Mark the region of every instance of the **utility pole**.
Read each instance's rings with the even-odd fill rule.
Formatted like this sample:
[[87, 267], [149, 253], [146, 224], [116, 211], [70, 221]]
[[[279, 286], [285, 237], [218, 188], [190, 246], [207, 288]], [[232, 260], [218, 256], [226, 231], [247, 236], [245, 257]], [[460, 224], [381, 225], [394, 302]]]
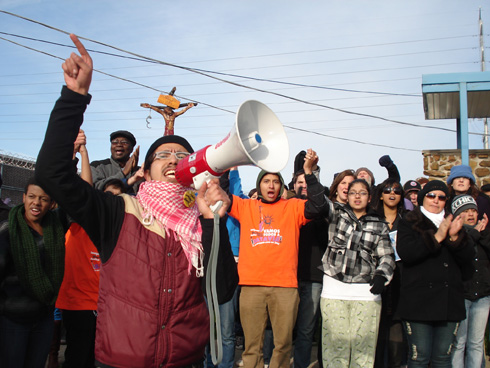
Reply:
[[[483, 30], [483, 24], [481, 14], [481, 6], [479, 9], [479, 31], [480, 45], [481, 67], [481, 71], [484, 72], [486, 68], [485, 67], [484, 47]], [[483, 141], [484, 149], [488, 149], [488, 125], [487, 118], [483, 118], [484, 124], [484, 132]]]

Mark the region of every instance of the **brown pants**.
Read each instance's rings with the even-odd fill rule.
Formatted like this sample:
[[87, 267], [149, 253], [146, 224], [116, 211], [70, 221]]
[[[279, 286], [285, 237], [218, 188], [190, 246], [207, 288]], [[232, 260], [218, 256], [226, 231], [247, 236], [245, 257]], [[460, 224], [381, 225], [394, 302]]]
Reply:
[[292, 348], [293, 329], [295, 325], [299, 301], [297, 288], [266, 287], [258, 286], [242, 286], [240, 297], [240, 317], [244, 333], [245, 341], [244, 351], [242, 357], [245, 368], [264, 367], [262, 351], [265, 330], [268, 317], [269, 316], [272, 327], [274, 339], [274, 348], [270, 363], [270, 368], [289, 367]]

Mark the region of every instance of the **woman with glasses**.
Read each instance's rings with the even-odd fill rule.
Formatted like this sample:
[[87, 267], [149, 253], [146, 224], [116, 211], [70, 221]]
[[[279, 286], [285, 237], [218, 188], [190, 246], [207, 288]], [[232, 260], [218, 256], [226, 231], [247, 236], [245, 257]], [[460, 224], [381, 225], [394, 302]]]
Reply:
[[[401, 276], [400, 259], [396, 251], [396, 240], [398, 224], [407, 211], [404, 204], [404, 191], [402, 186], [397, 180], [389, 178], [379, 185], [377, 193], [374, 198], [373, 203], [373, 208], [388, 224], [390, 231], [390, 238], [395, 254], [396, 267], [394, 271], [393, 279], [382, 294], [382, 303], [381, 318], [376, 349], [375, 367], [382, 367], [397, 368], [401, 366], [404, 356], [406, 356], [406, 343], [404, 340], [402, 323], [398, 315], [395, 314], [399, 300], [400, 284]], [[387, 365], [385, 365], [385, 358], [388, 358]]]
[[403, 273], [399, 306], [398, 310], [406, 332], [409, 346], [408, 367], [427, 367], [430, 363], [432, 367], [451, 367], [451, 350], [459, 322], [465, 318], [465, 308], [463, 288], [463, 270], [471, 270], [474, 251], [466, 239], [466, 232], [462, 230], [463, 220], [461, 216], [454, 217], [451, 213], [446, 217], [444, 210], [448, 196], [448, 189], [445, 183], [437, 179], [426, 184], [418, 194], [419, 206], [405, 216], [398, 225], [397, 250], [403, 264]]
[[370, 187], [364, 179], [356, 179], [349, 184], [347, 194], [347, 203], [343, 205], [337, 202], [328, 201], [329, 207], [327, 218], [329, 225], [329, 238], [328, 245], [322, 260], [324, 272], [322, 294], [320, 303], [322, 318], [322, 355], [324, 367], [372, 367], [374, 363], [375, 351], [381, 308], [381, 294], [387, 284], [392, 277], [395, 263], [392, 246], [389, 237], [389, 229], [385, 221], [369, 207], [370, 198]]

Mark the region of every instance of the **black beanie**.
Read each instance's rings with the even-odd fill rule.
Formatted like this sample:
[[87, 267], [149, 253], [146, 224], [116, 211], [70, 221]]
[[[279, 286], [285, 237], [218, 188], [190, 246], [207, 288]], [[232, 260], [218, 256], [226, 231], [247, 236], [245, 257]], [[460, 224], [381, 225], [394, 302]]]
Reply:
[[431, 180], [418, 192], [417, 201], [420, 207], [421, 206], [423, 205], [423, 201], [426, 194], [432, 191], [438, 190], [443, 191], [448, 197], [448, 188], [446, 184], [442, 181], [438, 180]]
[[190, 153], [194, 153], [194, 151], [192, 147], [186, 139], [180, 136], [176, 135], [167, 135], [157, 139], [149, 148], [145, 157], [145, 162], [147, 162], [149, 158], [160, 145], [168, 143], [174, 143], [178, 144], [182, 146]]

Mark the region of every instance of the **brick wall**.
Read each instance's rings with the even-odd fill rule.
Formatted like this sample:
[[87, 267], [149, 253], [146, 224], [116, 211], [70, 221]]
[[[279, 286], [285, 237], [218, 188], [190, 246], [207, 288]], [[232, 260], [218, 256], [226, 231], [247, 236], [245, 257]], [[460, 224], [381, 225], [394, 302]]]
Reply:
[[[454, 150], [426, 150], [422, 151], [424, 163], [424, 175], [428, 176], [430, 180], [437, 179], [445, 181], [449, 175], [451, 167], [461, 164], [461, 151], [456, 149]], [[490, 150], [481, 149], [479, 150], [469, 150], [469, 164], [476, 179], [476, 184], [479, 186], [490, 183]]]

